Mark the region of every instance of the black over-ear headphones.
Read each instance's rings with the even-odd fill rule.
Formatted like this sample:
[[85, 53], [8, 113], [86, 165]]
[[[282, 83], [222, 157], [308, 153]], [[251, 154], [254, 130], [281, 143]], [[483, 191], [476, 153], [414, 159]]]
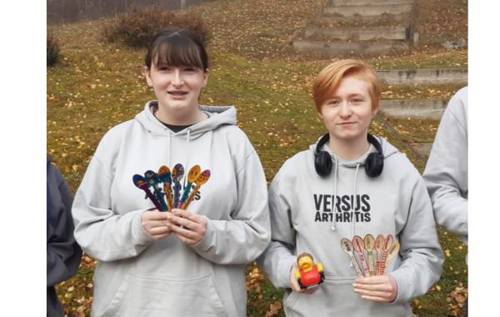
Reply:
[[[377, 152], [373, 152], [368, 155], [365, 161], [365, 170], [366, 174], [370, 177], [376, 177], [380, 175], [383, 169], [384, 162], [384, 158], [382, 148], [380, 142], [374, 137], [370, 134], [368, 134], [367, 137], [368, 142], [374, 146]], [[329, 141], [329, 135], [328, 133], [322, 136], [317, 145], [314, 153], [315, 157], [314, 163], [316, 172], [322, 177], [327, 177], [331, 173], [332, 167], [332, 160], [330, 154], [326, 151], [320, 149]]]

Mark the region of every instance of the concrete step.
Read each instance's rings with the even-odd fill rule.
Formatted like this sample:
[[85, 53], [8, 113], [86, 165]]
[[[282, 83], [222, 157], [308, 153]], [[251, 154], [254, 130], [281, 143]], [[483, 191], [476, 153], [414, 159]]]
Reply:
[[447, 100], [419, 100], [404, 99], [400, 100], [381, 100], [381, 111], [389, 116], [399, 118], [413, 118], [424, 119], [439, 120], [443, 112], [447, 105]]
[[347, 27], [370, 28], [374, 26], [408, 26], [411, 19], [409, 13], [395, 14], [391, 14], [383, 13], [382, 15], [374, 16], [366, 16], [346, 17], [339, 15], [327, 15], [321, 16], [313, 21], [312, 20], [312, 24], [321, 27]]
[[386, 5], [403, 4], [413, 3], [415, 1], [411, 0], [330, 0], [328, 4], [330, 6], [337, 6], [358, 5], [365, 5], [382, 4]]
[[356, 15], [363, 16], [377, 16], [381, 15], [385, 13], [390, 14], [398, 14], [409, 13], [412, 9], [413, 4], [409, 3], [403, 4], [391, 4], [387, 5], [383, 4], [377, 5], [378, 4], [366, 5], [346, 5], [333, 7], [329, 7], [325, 8], [323, 14], [326, 15], [339, 15], [349, 17]]
[[409, 29], [401, 26], [391, 27], [374, 27], [367, 29], [362, 29], [354, 27], [340, 28], [336, 28], [322, 27], [324, 28], [310, 26], [306, 29], [304, 34], [305, 38], [310, 39], [344, 40], [365, 41], [382, 39], [389, 40], [405, 40], [409, 39]]
[[369, 56], [379, 54], [383, 54], [391, 52], [395, 52], [409, 49], [409, 44], [405, 41], [389, 41], [385, 40], [356, 42], [346, 41], [325, 41], [302, 39], [298, 39], [293, 42], [293, 46], [296, 51], [308, 55], [324, 57], [358, 56]]
[[468, 81], [468, 74], [467, 69], [424, 69], [388, 70], [386, 71], [382, 70], [377, 72], [381, 80], [390, 85], [404, 85], [427, 84], [435, 85], [440, 84], [460, 84], [465, 86]]

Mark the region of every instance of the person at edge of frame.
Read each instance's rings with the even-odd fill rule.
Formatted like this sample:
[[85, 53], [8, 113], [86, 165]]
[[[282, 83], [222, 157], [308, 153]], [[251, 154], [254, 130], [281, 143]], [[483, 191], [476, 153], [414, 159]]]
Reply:
[[68, 279], [76, 274], [78, 270], [82, 253], [81, 249], [75, 240], [73, 233], [74, 228], [71, 213], [71, 208], [73, 197], [61, 173], [53, 164], [49, 156], [47, 156], [47, 317], [60, 317], [64, 316], [63, 308], [57, 297], [55, 286], [59, 283]]
[[[148, 86], [153, 89], [156, 100], [147, 102], [143, 110], [133, 119], [115, 126], [104, 135], [97, 148], [75, 197], [73, 208], [76, 238], [85, 252], [98, 260], [94, 278], [92, 316], [245, 316], [247, 297], [245, 284], [246, 266], [257, 258], [266, 248], [270, 240], [270, 226], [266, 180], [258, 155], [244, 132], [236, 126], [236, 107], [200, 106], [199, 97], [208, 80], [208, 59], [203, 37], [194, 31], [174, 28], [159, 32], [152, 41], [146, 54], [144, 72]], [[184, 202], [170, 205], [167, 211], [160, 211], [151, 200], [145, 200], [144, 192], [134, 185], [133, 176], [149, 170], [156, 172], [163, 166], [172, 172], [178, 163], [183, 165], [187, 174], [196, 165], [210, 173], [209, 179], [199, 191], [192, 189], [198, 198], [185, 209]]]
[[[447, 105], [440, 122], [423, 175], [432, 201], [436, 222], [452, 232], [458, 234], [464, 243], [468, 243], [468, 122], [468, 88], [464, 87], [456, 92]], [[464, 316], [468, 315], [467, 300], [464, 304]]]
[[[370, 123], [379, 109], [380, 85], [376, 73], [371, 66], [360, 60], [347, 59], [334, 62], [323, 69], [314, 80], [313, 96], [316, 109], [327, 131], [316, 143], [286, 161], [272, 181], [269, 193], [272, 235], [271, 243], [258, 261], [275, 286], [285, 289], [284, 310], [287, 316], [332, 316], [367, 317], [412, 316], [411, 299], [424, 294], [440, 277], [442, 271], [443, 255], [438, 238], [430, 200], [423, 179], [408, 158], [385, 139], [368, 133]], [[323, 283], [311, 289], [300, 287], [295, 276], [297, 256], [304, 252], [311, 254], [315, 260], [323, 264], [325, 278]], [[394, 251], [392, 261], [384, 262], [384, 250], [374, 250], [373, 245], [396, 246], [400, 246], [399, 252]], [[351, 241], [355, 241], [362, 249], [357, 253]], [[375, 236], [380, 243], [374, 242]]]

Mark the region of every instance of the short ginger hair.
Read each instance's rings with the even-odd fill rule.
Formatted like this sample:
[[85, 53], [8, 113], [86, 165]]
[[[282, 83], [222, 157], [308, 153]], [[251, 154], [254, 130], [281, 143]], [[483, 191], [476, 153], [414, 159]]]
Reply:
[[379, 108], [381, 93], [381, 83], [375, 71], [370, 65], [363, 61], [355, 59], [342, 59], [334, 62], [322, 69], [313, 82], [313, 88], [312, 92], [315, 105], [318, 112], [321, 112], [322, 105], [329, 99], [330, 99], [344, 78], [351, 76], [369, 83], [369, 93], [372, 104], [372, 110], [375, 110]]

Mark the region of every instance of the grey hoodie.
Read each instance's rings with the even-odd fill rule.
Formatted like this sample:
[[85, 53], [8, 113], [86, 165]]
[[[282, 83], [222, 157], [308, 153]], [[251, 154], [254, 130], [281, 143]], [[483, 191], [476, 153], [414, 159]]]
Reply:
[[[406, 157], [384, 139], [380, 139], [385, 157], [383, 173], [373, 180], [364, 173], [364, 160], [373, 147], [356, 161], [343, 161], [336, 159], [327, 146], [323, 147], [332, 155], [333, 164], [332, 173], [326, 178], [319, 177], [314, 168], [314, 150], [316, 145], [311, 145], [310, 149], [299, 153], [286, 161], [272, 182], [269, 193], [272, 234], [272, 242], [259, 260], [275, 287], [288, 288], [284, 300], [284, 308], [287, 316], [343, 316], [356, 317], [377, 316], [381, 317], [398, 316], [411, 316], [410, 298], [424, 294], [440, 277], [443, 259], [435, 227], [430, 200], [423, 181], [418, 172]], [[343, 237], [352, 240], [354, 235], [364, 236], [369, 233], [374, 236], [391, 234], [398, 239], [401, 247], [400, 252], [386, 269], [396, 280], [398, 287], [398, 296], [393, 304], [381, 304], [362, 299], [353, 290], [352, 284], [356, 276], [350, 257], [342, 250], [340, 242]], [[289, 274], [298, 254], [307, 252], [324, 265], [325, 281], [313, 294], [290, 292]]]
[[[267, 246], [270, 239], [270, 229], [265, 176], [257, 154], [245, 134], [236, 125], [236, 111], [234, 107], [208, 107], [204, 110], [210, 117], [177, 133], [173, 133], [154, 117], [151, 109], [157, 105], [150, 102], [134, 119], [118, 125], [107, 132], [99, 144], [75, 197], [73, 208], [75, 227], [75, 237], [85, 252], [98, 260], [94, 278], [94, 297], [92, 316], [246, 316], [245, 266], [257, 258]], [[141, 226], [141, 214], [154, 205], [144, 198], [144, 193], [133, 185], [132, 176], [150, 170], [157, 171], [162, 164], [171, 168], [177, 163], [183, 163], [186, 173], [195, 163], [212, 172], [210, 178], [200, 191], [200, 198], [190, 205], [189, 210], [208, 217], [207, 231], [203, 240], [194, 247], [187, 246], [174, 236], [154, 242]]]
[[451, 99], [442, 117], [431, 151], [423, 176], [427, 185], [432, 202], [437, 223], [458, 234], [467, 242], [468, 230], [467, 226], [468, 222], [467, 212], [468, 200], [468, 149], [467, 114], [468, 110], [467, 101], [467, 87], [459, 90]]

